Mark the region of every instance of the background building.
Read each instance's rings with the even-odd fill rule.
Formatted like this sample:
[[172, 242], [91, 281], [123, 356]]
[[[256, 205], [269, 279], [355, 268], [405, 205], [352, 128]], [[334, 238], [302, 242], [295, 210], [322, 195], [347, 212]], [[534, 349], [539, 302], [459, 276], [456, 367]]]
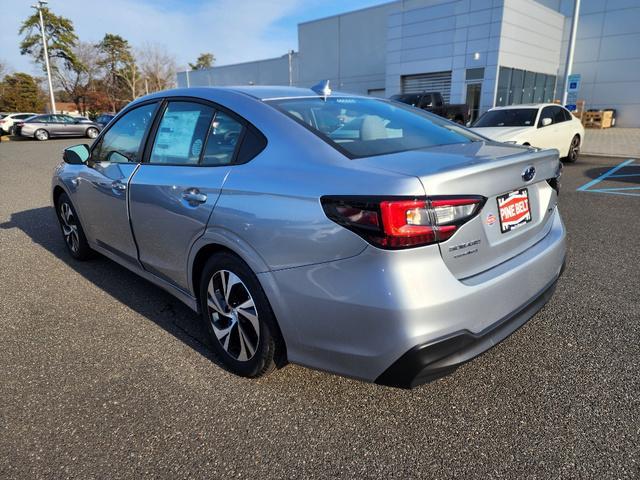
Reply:
[[[403, 0], [300, 24], [298, 28], [299, 51], [283, 57], [178, 74], [179, 86], [269, 84], [308, 86], [329, 78], [334, 89], [368, 95], [381, 96], [430, 90], [441, 92], [449, 103], [468, 103], [473, 117], [496, 105], [549, 101], [560, 98], [563, 90], [564, 69], [574, 0]], [[640, 126], [640, 4], [637, 0], [582, 0], [573, 69], [583, 77], [578, 97], [587, 101], [587, 108], [616, 108], [619, 126]]]

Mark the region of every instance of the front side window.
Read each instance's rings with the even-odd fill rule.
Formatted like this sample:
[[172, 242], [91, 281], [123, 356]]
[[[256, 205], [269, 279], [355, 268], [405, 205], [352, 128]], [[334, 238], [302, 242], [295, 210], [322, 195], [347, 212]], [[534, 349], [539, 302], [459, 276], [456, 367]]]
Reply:
[[148, 163], [157, 164], [186, 165], [197, 165], [203, 149], [206, 136], [213, 119], [214, 109], [203, 104], [188, 102], [177, 101], [169, 103], [161, 119]]
[[128, 112], [124, 115], [114, 124], [109, 129], [102, 138], [92, 153], [92, 160], [95, 162], [108, 162], [119, 163], [132, 162], [137, 163], [141, 161], [141, 146], [146, 133], [150, 126], [157, 104], [151, 103], [136, 108]]
[[455, 124], [417, 109], [406, 107], [402, 104], [373, 99], [352, 97], [316, 98], [308, 98], [273, 100], [269, 103], [291, 117], [309, 128], [330, 144], [352, 158], [387, 154], [441, 145], [463, 143], [483, 140], [471, 132]]
[[501, 109], [488, 111], [479, 118], [472, 127], [525, 127], [534, 126], [538, 109], [534, 108], [511, 108], [507, 109]]
[[71, 117], [64, 115], [53, 115], [54, 119], [53, 121], [57, 123], [73, 123], [73, 119]]
[[544, 118], [549, 118], [552, 120], [551, 124], [557, 123], [555, 117], [556, 109], [559, 107], [555, 107], [549, 106], [544, 108], [543, 107], [538, 125], [540, 127], [544, 126], [542, 122]]

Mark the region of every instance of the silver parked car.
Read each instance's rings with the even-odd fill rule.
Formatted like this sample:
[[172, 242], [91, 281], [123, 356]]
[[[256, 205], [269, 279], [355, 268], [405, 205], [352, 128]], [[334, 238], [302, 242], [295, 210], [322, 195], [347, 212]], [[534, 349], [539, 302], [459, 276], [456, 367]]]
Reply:
[[99, 126], [95, 123], [83, 117], [72, 117], [68, 115], [60, 114], [46, 114], [34, 116], [24, 121], [19, 123], [14, 127], [16, 135], [34, 138], [41, 141], [47, 140], [53, 137], [87, 137], [93, 139], [97, 137], [99, 132]]
[[134, 101], [113, 119], [91, 146], [81, 145], [67, 149], [52, 179], [53, 200], [67, 248], [74, 258], [84, 260], [95, 250], [172, 293], [203, 317], [215, 355], [231, 372], [248, 377], [258, 377], [289, 361], [380, 384], [411, 387], [443, 375], [504, 339], [534, 315], [550, 298], [565, 261], [565, 230], [557, 208], [560, 168], [558, 152], [495, 143], [460, 126], [420, 110], [384, 100], [330, 92], [327, 86], [311, 89], [280, 87], [197, 88], [160, 92]]

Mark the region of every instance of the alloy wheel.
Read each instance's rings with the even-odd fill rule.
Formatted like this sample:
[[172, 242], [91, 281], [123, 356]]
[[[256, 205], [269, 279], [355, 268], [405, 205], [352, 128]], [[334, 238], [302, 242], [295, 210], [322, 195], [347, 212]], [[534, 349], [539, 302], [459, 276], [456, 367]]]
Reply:
[[98, 130], [94, 128], [90, 128], [87, 130], [87, 134], [88, 138], [93, 139], [95, 139], [98, 135]]
[[234, 359], [241, 362], [245, 362], [253, 358], [257, 350], [260, 336], [260, 327], [257, 310], [253, 299], [246, 285], [236, 274], [227, 270], [219, 270], [214, 273], [209, 282], [207, 290], [207, 301], [209, 317], [214, 334], [227, 354]]
[[68, 246], [72, 252], [77, 253], [79, 249], [79, 243], [78, 228], [75, 216], [69, 204], [63, 201], [60, 206], [60, 216], [64, 238]]
[[37, 130], [35, 134], [36, 138], [41, 141], [47, 140], [49, 136], [47, 132], [43, 130]]
[[570, 149], [569, 156], [571, 162], [575, 162], [577, 159], [579, 155], [580, 149], [580, 141], [579, 137], [575, 136], [572, 141]]

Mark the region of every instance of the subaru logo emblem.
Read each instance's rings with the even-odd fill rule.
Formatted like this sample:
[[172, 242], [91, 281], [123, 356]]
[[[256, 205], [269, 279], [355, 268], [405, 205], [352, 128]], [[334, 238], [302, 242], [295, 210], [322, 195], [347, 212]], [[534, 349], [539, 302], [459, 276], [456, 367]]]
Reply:
[[522, 174], [522, 179], [527, 182], [532, 180], [535, 176], [536, 171], [535, 167], [531, 166], [527, 168], [526, 168]]

